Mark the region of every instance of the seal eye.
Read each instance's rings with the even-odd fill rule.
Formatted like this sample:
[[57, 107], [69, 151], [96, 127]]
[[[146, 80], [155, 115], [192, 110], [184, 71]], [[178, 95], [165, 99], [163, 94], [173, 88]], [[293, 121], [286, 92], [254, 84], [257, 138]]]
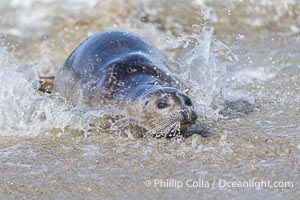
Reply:
[[157, 106], [159, 109], [163, 109], [168, 107], [169, 105], [165, 102], [159, 102], [158, 104], [157, 102]]
[[186, 99], [184, 103], [185, 103], [186, 106], [192, 106], [192, 102], [191, 99]]

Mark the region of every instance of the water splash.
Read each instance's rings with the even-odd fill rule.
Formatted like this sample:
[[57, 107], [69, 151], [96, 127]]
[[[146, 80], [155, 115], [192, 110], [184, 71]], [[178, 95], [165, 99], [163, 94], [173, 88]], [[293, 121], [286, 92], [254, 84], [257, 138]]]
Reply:
[[7, 51], [7, 47], [2, 47], [0, 51], [0, 59], [1, 63], [0, 72], [0, 127], [1, 133], [6, 133], [13, 134], [18, 131], [21, 135], [25, 135], [30, 132], [34, 134], [43, 130], [45, 126], [45, 121], [47, 121], [47, 128], [51, 127], [51, 121], [55, 120], [60, 110], [62, 111], [67, 108], [67, 104], [59, 105], [61, 104], [55, 103], [57, 99], [46, 96], [41, 96], [38, 94], [39, 78], [37, 70], [34, 65], [17, 63], [14, 57], [14, 52]]
[[197, 112], [204, 116], [211, 116], [216, 114], [216, 106], [221, 105], [224, 100], [222, 92], [225, 85], [224, 76], [226, 72], [226, 65], [222, 60], [226, 59], [230, 61], [237, 59], [236, 57], [227, 46], [214, 37], [214, 28], [207, 25], [205, 25], [200, 34], [194, 34], [190, 35], [182, 34], [174, 44], [182, 44], [183, 48], [189, 49], [185, 54], [178, 59], [179, 71], [180, 76], [179, 77], [182, 81], [188, 85], [191, 95], [194, 100]]
[[[39, 85], [39, 76], [35, 65], [27, 64], [19, 64], [14, 57], [14, 51], [9, 51], [7, 47], [0, 47], [0, 129], [1, 135], [17, 135], [22, 136], [29, 135], [33, 136], [55, 131], [60, 134], [69, 129], [82, 131], [86, 136], [89, 131], [98, 132], [104, 131], [119, 134], [123, 130], [130, 125], [126, 118], [125, 114], [117, 110], [107, 110], [92, 108], [87, 108], [73, 107], [62, 97], [58, 94], [40, 95], [38, 91]], [[125, 134], [131, 134], [129, 131]]]

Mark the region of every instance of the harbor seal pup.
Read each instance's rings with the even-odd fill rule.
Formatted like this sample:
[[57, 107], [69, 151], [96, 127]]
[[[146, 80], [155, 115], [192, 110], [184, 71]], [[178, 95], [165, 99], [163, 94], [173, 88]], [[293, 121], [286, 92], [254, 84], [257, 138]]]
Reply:
[[197, 116], [194, 110], [192, 101], [189, 96], [179, 89], [179, 82], [173, 77], [166, 61], [157, 49], [149, 42], [142, 37], [132, 33], [120, 31], [108, 31], [99, 33], [93, 35], [81, 43], [71, 54], [67, 59], [55, 78], [54, 83], [54, 91], [59, 93], [73, 104], [104, 108], [115, 108], [123, 110], [131, 117], [137, 119], [148, 131], [147, 133], [157, 137], [171, 137], [185, 132], [197, 120]]

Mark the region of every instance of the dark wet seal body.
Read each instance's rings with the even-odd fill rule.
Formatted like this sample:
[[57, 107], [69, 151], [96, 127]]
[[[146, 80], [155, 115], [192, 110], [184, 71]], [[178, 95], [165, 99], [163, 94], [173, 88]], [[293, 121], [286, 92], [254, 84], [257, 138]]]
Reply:
[[85, 105], [94, 107], [109, 108], [117, 108], [126, 111], [128, 115], [137, 119], [149, 131], [146, 133], [159, 137], [163, 136], [170, 137], [186, 131], [191, 125], [195, 123], [197, 116], [193, 108], [192, 99], [179, 89], [178, 81], [172, 76], [166, 61], [157, 49], [150, 43], [140, 36], [131, 33], [118, 31], [108, 31], [93, 35], [80, 44], [70, 55], [57, 75], [54, 82], [54, 90], [62, 95], [72, 103], [76, 105]]

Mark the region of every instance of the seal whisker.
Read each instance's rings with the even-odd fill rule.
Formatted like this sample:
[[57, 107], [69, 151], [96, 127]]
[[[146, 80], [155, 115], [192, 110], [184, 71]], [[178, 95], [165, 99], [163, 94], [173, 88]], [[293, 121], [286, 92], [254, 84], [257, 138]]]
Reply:
[[151, 131], [155, 131], [160, 130], [170, 125], [171, 124], [173, 123], [165, 123], [163, 124], [157, 125], [153, 128], [149, 130]]
[[160, 121], [156, 123], [150, 123], [150, 126], [151, 124], [154, 128], [154, 129], [158, 127], [163, 127], [168, 126], [168, 125], [173, 123], [175, 121], [173, 120], [169, 120], [167, 121]]
[[163, 133], [161, 134], [165, 136], [171, 134], [173, 136], [177, 135], [176, 128], [173, 127], [177, 127], [177, 124], [179, 123], [175, 122], [171, 124], [163, 130], [161, 132]]
[[165, 124], [155, 125], [155, 127], [150, 130], [154, 130], [153, 131], [159, 130], [168, 126], [173, 123], [163, 123]]
[[154, 135], [158, 137], [167, 135], [179, 122], [175, 120], [171, 120], [171, 119], [170, 117], [167, 123], [165, 122], [161, 122], [159, 126], [157, 126], [157, 123], [155, 127], [148, 131], [147, 132], [146, 134]]

